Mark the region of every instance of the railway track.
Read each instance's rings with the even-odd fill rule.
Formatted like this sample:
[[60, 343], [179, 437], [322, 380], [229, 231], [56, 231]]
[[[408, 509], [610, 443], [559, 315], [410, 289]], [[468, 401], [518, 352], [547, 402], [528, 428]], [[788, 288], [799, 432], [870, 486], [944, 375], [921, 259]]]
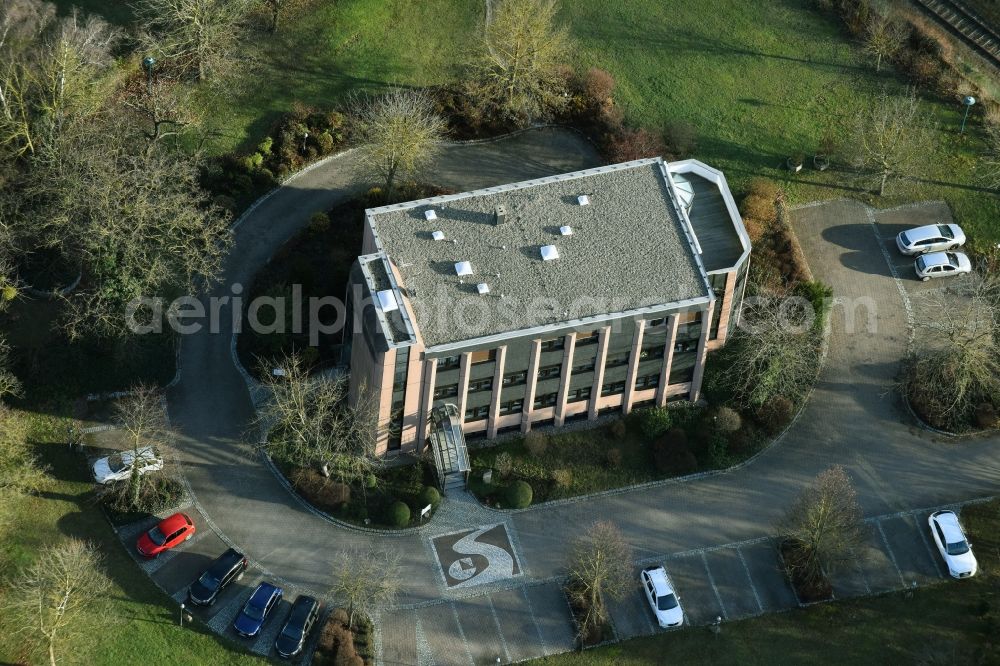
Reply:
[[975, 13], [960, 2], [953, 0], [916, 0], [917, 4], [946, 26], [964, 42], [982, 55], [995, 67], [1000, 69], [1000, 35]]

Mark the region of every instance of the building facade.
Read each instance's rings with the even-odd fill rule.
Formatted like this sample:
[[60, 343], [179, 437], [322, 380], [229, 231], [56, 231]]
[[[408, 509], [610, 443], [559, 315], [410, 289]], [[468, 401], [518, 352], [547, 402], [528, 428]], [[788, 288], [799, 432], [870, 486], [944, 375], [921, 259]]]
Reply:
[[433, 409], [449, 405], [466, 437], [487, 437], [551, 425], [699, 397], [706, 354], [724, 344], [737, 322], [750, 260], [750, 243], [723, 174], [694, 159], [667, 164], [658, 157], [470, 192], [366, 210], [364, 253], [353, 267], [344, 344], [350, 363], [351, 398], [375, 405], [381, 426], [379, 445], [381, 452], [419, 452], [429, 440]]

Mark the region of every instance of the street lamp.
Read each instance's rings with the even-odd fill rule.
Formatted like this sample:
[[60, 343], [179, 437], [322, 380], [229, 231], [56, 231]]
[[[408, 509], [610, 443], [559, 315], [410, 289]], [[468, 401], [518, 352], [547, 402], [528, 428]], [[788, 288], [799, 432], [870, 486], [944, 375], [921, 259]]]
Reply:
[[152, 79], [153, 69], [156, 63], [156, 59], [151, 56], [147, 56], [142, 60], [142, 64], [147, 73], [147, 90], [150, 96], [152, 94]]
[[185, 608], [185, 604], [182, 602], [180, 605], [180, 626], [183, 627], [184, 617]]
[[964, 97], [962, 101], [966, 108], [962, 123], [961, 125], [960, 134], [964, 134], [964, 130], [968, 116], [972, 106], [976, 103], [976, 99], [972, 95]]

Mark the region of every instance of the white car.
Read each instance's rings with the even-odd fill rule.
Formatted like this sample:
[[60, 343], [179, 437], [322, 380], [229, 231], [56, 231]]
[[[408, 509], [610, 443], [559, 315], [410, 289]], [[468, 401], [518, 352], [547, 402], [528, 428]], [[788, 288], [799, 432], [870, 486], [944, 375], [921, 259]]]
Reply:
[[914, 255], [955, 249], [965, 244], [966, 240], [965, 234], [959, 226], [954, 224], [947, 224], [943, 225], [927, 225], [901, 232], [896, 236], [896, 244], [901, 253], [905, 255]]
[[965, 254], [960, 252], [935, 252], [918, 257], [914, 264], [917, 275], [921, 280], [926, 281], [932, 278], [946, 277], [972, 272], [971, 262]]
[[957, 516], [953, 511], [943, 510], [932, 513], [928, 520], [933, 538], [949, 570], [949, 574], [955, 578], [967, 578], [975, 575], [978, 568], [976, 559], [973, 554]]
[[641, 573], [641, 583], [646, 597], [649, 602], [660, 627], [665, 628], [680, 626], [683, 622], [683, 612], [678, 598], [663, 567], [659, 566], [644, 568]]
[[138, 450], [138, 457], [131, 450], [125, 451], [97, 460], [93, 466], [93, 474], [97, 483], [104, 484], [127, 479], [131, 474], [134, 465], [140, 474], [161, 470], [163, 466], [163, 461], [153, 447], [143, 447]]

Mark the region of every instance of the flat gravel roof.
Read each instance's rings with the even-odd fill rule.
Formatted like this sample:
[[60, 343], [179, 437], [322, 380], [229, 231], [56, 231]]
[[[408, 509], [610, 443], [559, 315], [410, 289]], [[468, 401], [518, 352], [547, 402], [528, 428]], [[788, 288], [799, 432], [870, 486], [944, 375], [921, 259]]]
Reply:
[[[707, 297], [709, 293], [702, 268], [672, 202], [659, 158], [605, 167], [494, 188], [371, 209], [366, 212], [377, 243], [399, 270], [405, 295], [409, 297], [424, 343], [427, 347], [642, 308]], [[555, 245], [559, 258], [543, 262], [541, 247]], [[473, 274], [460, 277], [455, 273], [458, 262], [469, 262]], [[495, 224], [496, 207], [506, 208], [505, 221]], [[489, 294], [477, 293], [478, 283], [489, 285]], [[573, 228], [570, 236], [559, 232], [564, 225]], [[580, 205], [578, 196], [587, 195], [590, 204]], [[435, 219], [428, 220], [425, 211], [434, 209]], [[435, 240], [432, 233], [443, 232], [444, 240]]]

